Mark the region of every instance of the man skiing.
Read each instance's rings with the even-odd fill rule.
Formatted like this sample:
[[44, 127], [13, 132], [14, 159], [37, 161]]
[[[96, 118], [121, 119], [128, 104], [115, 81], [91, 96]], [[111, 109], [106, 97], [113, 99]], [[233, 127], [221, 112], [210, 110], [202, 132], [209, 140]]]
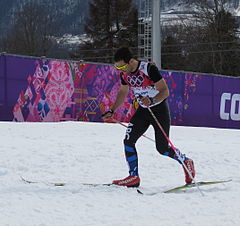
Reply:
[[194, 163], [193, 163], [192, 159], [188, 158], [177, 149], [178, 154], [168, 144], [167, 140], [154, 119], [150, 113], [149, 108], [151, 109], [167, 135], [169, 135], [170, 125], [170, 115], [167, 101], [166, 100], [169, 95], [169, 89], [164, 79], [161, 75], [157, 67], [152, 63], [143, 61], [139, 61], [133, 57], [133, 55], [129, 48], [123, 47], [116, 51], [114, 56], [115, 66], [118, 70], [121, 70], [120, 76], [121, 80], [121, 85], [115, 101], [109, 110], [102, 115], [103, 120], [109, 120], [118, 107], [123, 103], [128, 94], [129, 88], [133, 90], [135, 96], [139, 102], [139, 106], [129, 123], [124, 142], [125, 157], [129, 167], [129, 176], [120, 180], [114, 180], [113, 184], [121, 186], [134, 187], [138, 187], [140, 184], [140, 178], [138, 172], [138, 160], [137, 151], [135, 145], [140, 136], [147, 130], [150, 125], [154, 127], [155, 135], [156, 149], [161, 154], [176, 160], [181, 164], [184, 163], [188, 170], [188, 171], [183, 167], [185, 175], [185, 181], [187, 184], [191, 183], [195, 175]]

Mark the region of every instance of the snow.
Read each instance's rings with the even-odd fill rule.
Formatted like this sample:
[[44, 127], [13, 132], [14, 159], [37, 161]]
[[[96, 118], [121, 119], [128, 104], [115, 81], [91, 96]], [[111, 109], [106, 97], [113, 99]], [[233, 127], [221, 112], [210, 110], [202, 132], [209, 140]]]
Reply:
[[239, 6], [236, 10], [235, 8], [234, 14], [235, 16], [240, 17], [240, 8]]
[[[0, 150], [0, 226], [124, 226], [171, 226], [182, 225], [197, 226], [201, 225], [210, 226], [229, 226], [240, 225], [240, 151], [240, 130], [185, 127], [171, 127], [171, 140], [180, 150], [195, 160], [197, 181], [206, 181], [228, 179], [234, 179], [230, 183], [200, 187], [204, 195], [203, 197], [196, 188], [184, 192], [165, 194], [160, 192], [184, 184], [184, 177], [182, 168], [176, 161], [159, 155], [155, 149], [154, 143], [143, 137], [138, 141], [137, 146], [139, 158], [139, 169], [142, 182], [140, 188], [143, 192], [161, 191], [153, 196], [143, 196], [137, 193], [135, 188], [109, 187], [92, 187], [80, 185], [83, 183], [108, 183], [115, 179], [127, 176], [128, 169], [124, 157], [122, 141], [126, 128], [118, 124], [75, 122], [47, 123], [26, 123], [0, 122], [0, 128], [1, 145]], [[42, 181], [43, 183], [33, 184], [27, 184], [20, 180], [20, 175], [30, 180]], [[66, 187], [53, 187], [43, 182], [66, 182]], [[150, 127], [146, 135], [153, 138], [153, 131]]]
[[54, 37], [52, 38], [56, 39], [57, 43], [60, 44], [62, 43], [63, 44], [72, 46], [70, 45], [77, 45], [81, 44], [85, 42], [90, 42], [91, 40], [91, 38], [88, 38], [86, 34], [79, 35], [65, 34], [63, 36], [59, 37]]

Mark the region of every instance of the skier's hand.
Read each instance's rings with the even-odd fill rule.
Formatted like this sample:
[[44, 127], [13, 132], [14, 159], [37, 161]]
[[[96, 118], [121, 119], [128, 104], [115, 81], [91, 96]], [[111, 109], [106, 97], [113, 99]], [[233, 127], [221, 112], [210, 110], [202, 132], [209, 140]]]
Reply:
[[141, 97], [141, 100], [142, 104], [148, 107], [152, 104], [152, 98], [150, 98], [146, 96], [145, 97]]
[[101, 118], [104, 120], [108, 120], [112, 118], [114, 111], [111, 109], [107, 111], [101, 115]]

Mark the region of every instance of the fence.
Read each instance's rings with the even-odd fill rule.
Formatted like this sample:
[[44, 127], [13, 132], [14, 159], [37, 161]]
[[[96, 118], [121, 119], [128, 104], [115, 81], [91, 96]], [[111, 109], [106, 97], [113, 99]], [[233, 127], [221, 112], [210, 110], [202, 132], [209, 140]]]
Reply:
[[[111, 65], [106, 65], [40, 58], [35, 58], [2, 54], [0, 56], [0, 120], [11, 121], [17, 121], [54, 122], [66, 120], [75, 120], [101, 122], [101, 114], [110, 107], [116, 96], [120, 84], [118, 71]], [[227, 128], [235, 128], [240, 129], [240, 79], [236, 78], [196, 73], [169, 71], [164, 70], [160, 72], [166, 80], [170, 90], [170, 95], [168, 99], [171, 112], [172, 125], [199, 126]], [[131, 92], [123, 105], [119, 108], [114, 117], [119, 121], [128, 122], [135, 110], [132, 101], [133, 96]]]

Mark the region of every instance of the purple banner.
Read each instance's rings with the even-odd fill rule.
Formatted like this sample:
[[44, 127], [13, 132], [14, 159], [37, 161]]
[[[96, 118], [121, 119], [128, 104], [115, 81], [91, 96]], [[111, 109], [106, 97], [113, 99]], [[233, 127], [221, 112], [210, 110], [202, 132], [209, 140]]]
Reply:
[[[175, 95], [173, 101], [170, 102], [170, 107], [172, 115], [172, 124], [176, 125], [193, 126], [218, 127], [219, 128], [233, 128], [240, 129], [240, 78], [221, 76], [192, 73], [170, 72], [163, 72], [168, 74], [171, 73], [172, 78], [175, 82], [175, 84], [179, 85], [181, 92]], [[174, 88], [171, 93], [175, 93]], [[171, 84], [168, 85], [172, 88]], [[175, 99], [179, 99], [179, 102]]]
[[[34, 58], [6, 55], [0, 55], [0, 120], [29, 121], [34, 121], [38, 122], [51, 121], [76, 120], [101, 122], [101, 114], [109, 109], [115, 99], [120, 83], [118, 71], [111, 65], [84, 64], [79, 62]], [[170, 93], [168, 100], [171, 112], [172, 125], [197, 126], [228, 128], [235, 128], [240, 129], [240, 78], [236, 78], [202, 74], [198, 73], [191, 73], [168, 71], [160, 71], [166, 80], [169, 87]], [[137, 103], [133, 100], [132, 92], [115, 114], [114, 118], [120, 121], [128, 122], [137, 107]]]

